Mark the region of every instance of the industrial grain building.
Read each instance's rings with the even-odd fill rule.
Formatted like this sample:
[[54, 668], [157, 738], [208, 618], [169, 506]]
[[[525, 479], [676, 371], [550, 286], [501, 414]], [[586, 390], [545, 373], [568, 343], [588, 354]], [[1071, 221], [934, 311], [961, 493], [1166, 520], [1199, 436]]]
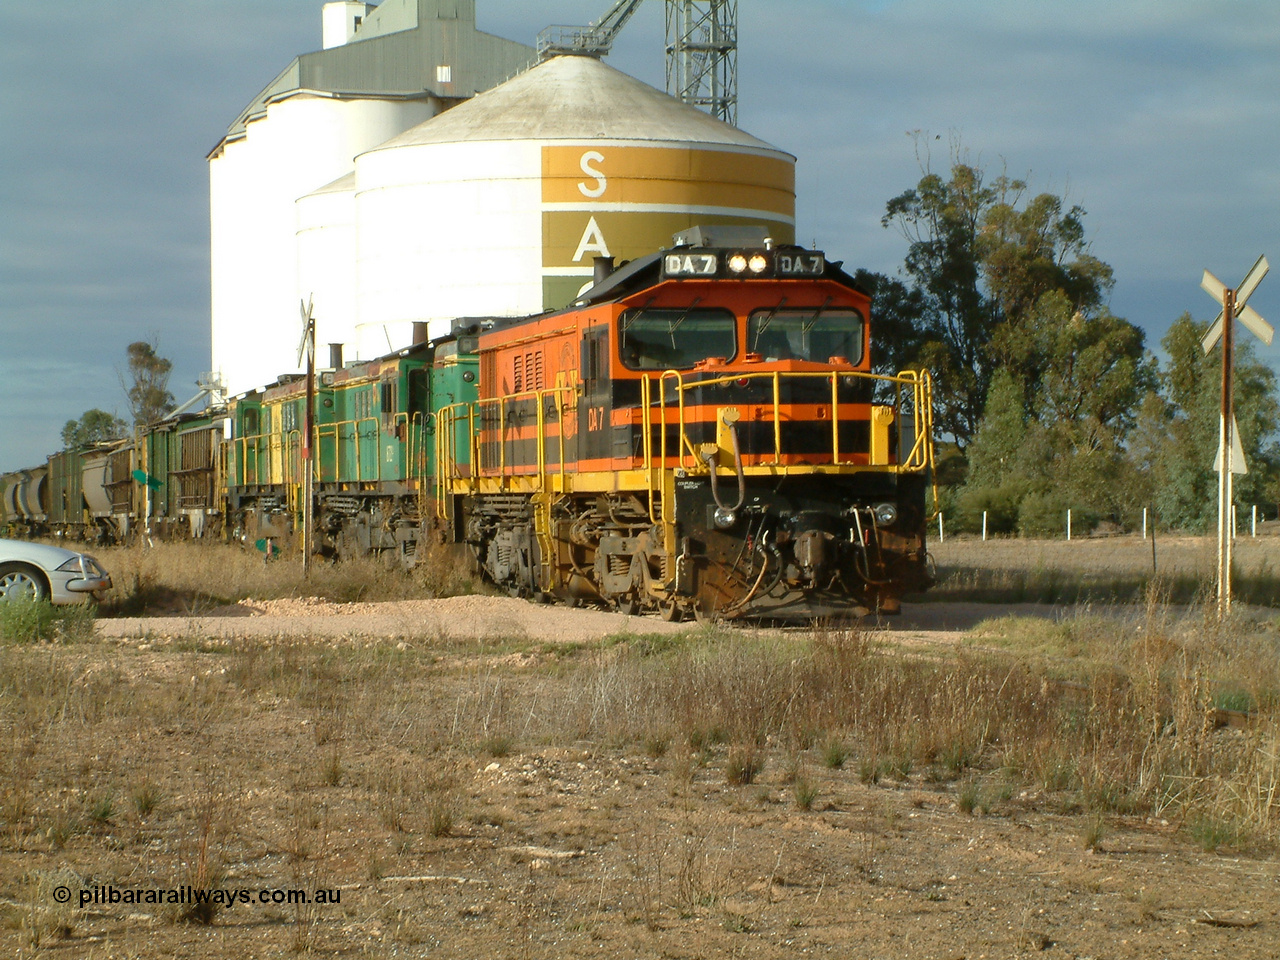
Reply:
[[299, 56], [245, 108], [210, 155], [213, 368], [231, 394], [262, 385], [296, 368], [300, 302], [312, 301], [319, 344], [341, 343], [347, 360], [374, 357], [446, 331], [455, 316], [521, 316], [563, 306], [589, 281], [595, 256], [630, 259], [668, 244], [675, 232], [697, 224], [765, 224], [780, 243], [794, 240], [794, 157], [587, 56], [556, 56], [539, 63], [534, 49], [475, 30], [475, 0], [386, 0], [378, 6], [346, 2], [323, 5], [323, 50]]

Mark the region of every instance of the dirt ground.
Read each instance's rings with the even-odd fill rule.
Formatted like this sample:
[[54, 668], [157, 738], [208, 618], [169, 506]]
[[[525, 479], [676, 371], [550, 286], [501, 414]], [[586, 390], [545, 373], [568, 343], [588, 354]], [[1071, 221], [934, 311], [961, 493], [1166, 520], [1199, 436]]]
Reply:
[[[797, 754], [767, 743], [752, 782], [735, 784], [727, 747], [662, 740], [545, 742], [556, 717], [534, 716], [577, 701], [564, 684], [579, 682], [555, 649], [573, 647], [578, 657], [606, 656], [620, 632], [651, 637], [694, 628], [487, 597], [340, 606], [297, 600], [237, 605], [208, 617], [98, 622], [101, 644], [4, 652], [3, 669], [20, 672], [39, 698], [5, 712], [3, 832], [0, 836], [0, 955], [24, 958], [508, 957], [1009, 958], [1274, 958], [1280, 955], [1280, 864], [1266, 851], [1203, 852], [1176, 824], [1158, 818], [1084, 814], [1039, 791], [985, 779], [972, 811], [963, 813], [956, 782], [937, 782], [922, 770], [868, 782], [852, 764], [829, 766], [816, 746]], [[336, 892], [338, 902], [304, 906], [237, 902], [205, 924], [177, 921], [182, 906], [107, 901], [112, 892], [178, 891], [203, 879], [239, 898], [292, 890]], [[909, 610], [889, 633], [942, 642], [992, 610], [948, 605]], [[474, 731], [475, 749], [458, 751], [449, 728]], [[359, 669], [331, 672], [349, 648], [360, 648]], [[500, 732], [486, 737], [489, 719], [505, 713]]]

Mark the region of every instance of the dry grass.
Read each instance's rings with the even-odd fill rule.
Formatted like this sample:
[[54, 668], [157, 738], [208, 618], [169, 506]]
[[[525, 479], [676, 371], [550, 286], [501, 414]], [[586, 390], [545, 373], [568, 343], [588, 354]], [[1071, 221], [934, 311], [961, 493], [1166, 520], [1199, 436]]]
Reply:
[[[33, 943], [78, 934], [79, 915], [51, 910], [42, 892], [57, 869], [104, 884], [370, 885], [349, 921], [315, 909], [233, 916], [174, 913], [146, 936], [180, 936], [189, 923], [286, 925], [292, 949], [318, 949], [340, 930], [372, 923], [403, 947], [429, 936], [412, 904], [378, 897], [382, 877], [449, 875], [492, 856], [491, 896], [520, 908], [511, 928], [527, 939], [574, 903], [573, 933], [584, 938], [615, 921], [605, 905], [616, 904], [648, 936], [702, 916], [727, 937], [757, 930], [763, 921], [740, 892], [787, 869], [785, 847], [746, 850], [739, 832], [772, 817], [839, 817], [860, 777], [873, 795], [937, 797], [929, 802], [975, 816], [1080, 813], [1070, 846], [1101, 846], [1110, 817], [1138, 813], [1166, 819], [1203, 849], [1271, 849], [1280, 837], [1280, 651], [1275, 630], [1168, 623], [1154, 613], [1135, 628], [1090, 621], [1059, 625], [1065, 641], [1001, 621], [1002, 650], [963, 649], [922, 658], [878, 646], [856, 628], [768, 637], [708, 633], [673, 643], [638, 636], [578, 648], [540, 648], [536, 666], [510, 667], [490, 651], [249, 644], [165, 653], [89, 646], [0, 646], [0, 816], [5, 850], [21, 851], [29, 883], [8, 921]], [[856, 884], [884, 884], [901, 830], [888, 803], [861, 801], [865, 813], [844, 828], [858, 846]], [[570, 902], [554, 848], [599, 850], [600, 864]], [[1246, 729], [1217, 729], [1213, 703], [1227, 689], [1245, 692], [1256, 709]], [[834, 742], [849, 756], [837, 767], [827, 757]], [[658, 802], [634, 803], [643, 785], [656, 792]], [[1063, 660], [1073, 662], [1069, 684], [1056, 681]], [[504, 867], [507, 850], [532, 850]], [[456, 910], [472, 909], [462, 886]]]
[[[938, 566], [939, 583], [925, 598], [931, 600], [973, 600], [1009, 603], [1139, 602], [1153, 586], [1174, 603], [1195, 603], [1212, 595], [1216, 566], [1216, 537], [1157, 536], [1154, 564], [1151, 541], [1130, 535], [1066, 540], [991, 539], [985, 542], [973, 537], [951, 537], [944, 542], [930, 541], [930, 552]], [[1269, 535], [1236, 540], [1234, 548], [1234, 596], [1243, 602], [1267, 606], [1280, 605], [1280, 537]]]
[[221, 543], [156, 542], [152, 547], [141, 544], [100, 549], [94, 553], [112, 575], [114, 586], [104, 599], [104, 614], [134, 616], [162, 613], [200, 616], [219, 606], [245, 599], [272, 599], [310, 596], [340, 602], [415, 599], [462, 595], [476, 592], [482, 588], [465, 555], [441, 545], [424, 549], [424, 559], [409, 572], [389, 558], [368, 557], [335, 562], [316, 559], [308, 578], [303, 576], [301, 561], [297, 556], [266, 560], [264, 554], [249, 548]]
[[[0, 888], [0, 948], [10, 932], [26, 949], [84, 935], [92, 917], [54, 907], [47, 896], [55, 883], [298, 885], [359, 888], [338, 912], [312, 909], [208, 916], [167, 915], [137, 930], [136, 944], [179, 944], [203, 920], [293, 951], [353, 952], [353, 938], [378, 936], [389, 954], [481, 930], [481, 922], [503, 931], [472, 955], [540, 955], [548, 943], [641, 956], [668, 931], [695, 930], [704, 953], [728, 955], [743, 937], [773, 930], [780, 955], [794, 955], [814, 915], [832, 931], [877, 889], [908, 889], [900, 856], [910, 816], [953, 834], [1016, 814], [1020, 831], [1041, 815], [1072, 850], [1110, 848], [1128, 820], [1166, 822], [1189, 848], [1270, 853], [1280, 839], [1280, 631], [1276, 623], [1169, 614], [1163, 597], [1150, 592], [1145, 616], [1131, 622], [1086, 615], [1056, 623], [1009, 618], [987, 621], [960, 648], [908, 653], [857, 629], [828, 625], [807, 634], [761, 635], [712, 631], [676, 637], [626, 636], [586, 645], [435, 646], [187, 643], [164, 649], [8, 642], [0, 644]], [[265, 576], [261, 589], [298, 589], [294, 574], [227, 552], [223, 571], [158, 546], [137, 561], [156, 589], [194, 597], [202, 577], [225, 577], [223, 600]], [[927, 899], [946, 898], [933, 859], [965, 846], [934, 837], [921, 857]], [[431, 878], [401, 894], [386, 892], [395, 877]], [[1249, 711], [1239, 727], [1219, 727], [1223, 708]]]

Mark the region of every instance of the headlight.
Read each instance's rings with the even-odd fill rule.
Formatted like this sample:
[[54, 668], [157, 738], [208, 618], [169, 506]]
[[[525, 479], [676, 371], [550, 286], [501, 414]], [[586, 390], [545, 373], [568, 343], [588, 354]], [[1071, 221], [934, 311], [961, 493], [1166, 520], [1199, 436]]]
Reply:
[[55, 569], [60, 572], [75, 573], [90, 577], [98, 577], [103, 576], [104, 572], [93, 557], [86, 555], [78, 555], [67, 560]]
[[877, 524], [881, 526], [889, 526], [896, 522], [898, 515], [898, 510], [896, 504], [889, 502], [875, 504], [871, 507]]
[[728, 264], [730, 271], [734, 273], [742, 273], [748, 266], [746, 257], [741, 254], [734, 254], [729, 259]]
[[764, 272], [767, 267], [768, 263], [767, 259], [763, 255], [757, 254], [752, 256], [749, 262], [749, 266], [752, 273], [759, 274]]

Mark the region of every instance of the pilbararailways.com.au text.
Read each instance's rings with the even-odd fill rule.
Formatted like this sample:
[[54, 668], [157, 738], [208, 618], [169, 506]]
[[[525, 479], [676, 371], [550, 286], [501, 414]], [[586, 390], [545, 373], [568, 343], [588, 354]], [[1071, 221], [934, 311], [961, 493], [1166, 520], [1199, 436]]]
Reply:
[[[171, 888], [119, 888], [109, 885], [80, 888], [77, 892], [78, 906], [83, 908], [95, 905], [195, 905], [207, 904], [225, 909], [231, 908], [238, 904], [283, 905], [323, 905], [340, 904], [341, 892], [339, 888], [307, 890], [303, 889], [256, 888], [198, 888], [188, 885]], [[54, 899], [62, 903], [70, 902], [71, 889], [64, 886], [54, 889]]]

